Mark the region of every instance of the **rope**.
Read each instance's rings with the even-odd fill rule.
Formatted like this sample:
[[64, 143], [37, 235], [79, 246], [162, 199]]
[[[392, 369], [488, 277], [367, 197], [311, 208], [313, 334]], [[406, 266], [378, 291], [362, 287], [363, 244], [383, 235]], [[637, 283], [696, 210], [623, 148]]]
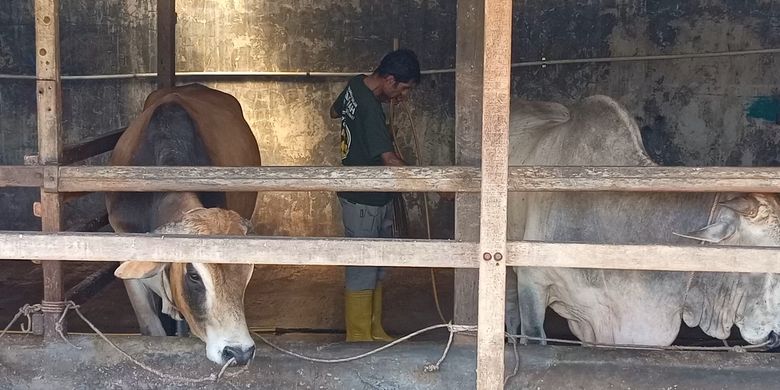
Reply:
[[[406, 101], [402, 101], [403, 108], [409, 120], [411, 132], [413, 137], [414, 152], [419, 165], [421, 161], [420, 146], [415, 124], [408, 105]], [[442, 311], [439, 299], [434, 267], [430, 269], [431, 281], [432, 285], [433, 295], [437, 312], [442, 322], [445, 323], [450, 322], [445, 319]], [[432, 238], [431, 232], [430, 213], [427, 193], [422, 193], [423, 199], [423, 206], [426, 225], [426, 231], [428, 240]], [[400, 154], [400, 149], [396, 151]]]
[[[212, 374], [207, 377], [195, 379], [172, 375], [167, 374], [157, 370], [135, 359], [120, 348], [110, 340], [81, 313], [78, 305], [71, 301], [59, 302], [50, 302], [44, 301], [40, 304], [33, 305], [25, 304], [13, 318], [0, 334], [0, 337], [4, 336], [10, 327], [23, 315], [27, 316], [28, 321], [30, 321], [30, 315], [35, 312], [52, 313], [61, 313], [60, 317], [55, 325], [55, 329], [63, 340], [75, 348], [80, 350], [81, 348], [76, 346], [66, 339], [63, 329], [64, 320], [70, 308], [101, 338], [126, 358], [139, 367], [162, 378], [177, 382], [190, 383], [216, 382], [224, 376], [231, 377], [238, 375], [247, 370], [247, 365], [235, 372], [225, 374], [226, 369], [236, 362], [234, 357], [224, 364], [218, 374]], [[22, 327], [26, 334], [29, 330], [29, 324], [27, 330]]]
[[385, 350], [418, 335], [435, 329], [444, 328], [449, 328], [451, 332], [457, 332], [457, 325], [443, 324], [438, 324], [417, 331], [396, 340], [386, 345], [356, 356], [344, 358], [330, 359], [316, 358], [303, 355], [281, 348], [268, 340], [257, 332], [251, 332], [262, 341], [274, 349], [285, 354], [307, 361], [321, 363], [326, 363], [330, 364], [335, 363], [343, 363], [361, 359]]
[[31, 314], [37, 312], [41, 310], [41, 305], [38, 304], [34, 305], [25, 304], [17, 313], [7, 325], [0, 334], [0, 338], [2, 338], [19, 318], [23, 315], [25, 315], [27, 320], [27, 324], [26, 328], [23, 323], [21, 326], [22, 332], [27, 333], [31, 332], [32, 323]]
[[445, 349], [440, 359], [436, 363], [432, 365], [428, 365], [424, 368], [424, 372], [435, 372], [439, 371], [441, 363], [443, 362], [446, 357], [451, 346], [454, 338], [455, 331], [450, 330], [449, 334], [449, 338]]
[[512, 374], [506, 377], [504, 381], [504, 386], [506, 386], [510, 379], [514, 377], [518, 374], [519, 370], [520, 360], [518, 349], [517, 347], [518, 343], [514, 339], [512, 343], [513, 347], [514, 354], [515, 360], [515, 365]]
[[[212, 374], [207, 377], [194, 379], [167, 374], [150, 367], [134, 358], [117, 346], [111, 341], [84, 316], [79, 310], [79, 306], [69, 300], [68, 307], [73, 309], [80, 318], [100, 337], [125, 357], [136, 365], [149, 372], [153, 373], [159, 377], [178, 382], [189, 383], [217, 382], [222, 377], [227, 367], [235, 363], [235, 359], [231, 358], [222, 368], [218, 374]], [[246, 370], [247, 366], [243, 366], [239, 371], [227, 374], [228, 377], [232, 377], [242, 373]]]
[[776, 336], [772, 336], [762, 343], [752, 345], [738, 346], [707, 347], [687, 346], [677, 346], [673, 345], [667, 346], [660, 346], [633, 344], [617, 344], [593, 343], [580, 341], [526, 336], [524, 335], [515, 335], [506, 333], [506, 337], [511, 339], [520, 340], [524, 343], [528, 341], [553, 342], [565, 344], [578, 345], [586, 347], [634, 350], [680, 351], [715, 351], [746, 352], [750, 350], [760, 349], [779, 342]]

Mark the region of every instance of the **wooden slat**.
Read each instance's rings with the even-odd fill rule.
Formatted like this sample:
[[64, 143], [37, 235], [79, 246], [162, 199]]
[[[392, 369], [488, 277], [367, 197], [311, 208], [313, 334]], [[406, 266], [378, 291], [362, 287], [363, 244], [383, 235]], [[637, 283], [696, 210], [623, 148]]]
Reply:
[[780, 192], [780, 168], [772, 167], [751, 168], [741, 167], [511, 167], [509, 181], [510, 191], [626, 191], [637, 192], [713, 192], [718, 191], [741, 192]]
[[483, 390], [504, 388], [504, 328], [507, 244], [508, 142], [509, 124], [511, 42], [512, 0], [485, 0], [484, 31], [484, 50], [482, 124], [480, 235], [480, 260], [479, 276], [477, 362], [477, 388]]
[[780, 273], [780, 248], [767, 247], [704, 246], [693, 244], [686, 246], [658, 245], [618, 245], [570, 243], [523, 242], [509, 242], [508, 247], [509, 256], [508, 265], [519, 266], [589, 268], [633, 270], [724, 272], [735, 272]]
[[[455, 124], [456, 148], [455, 161], [458, 166], [476, 167], [480, 165], [483, 74], [484, 0], [457, 0], [457, 11], [455, 99]], [[471, 269], [456, 269], [454, 275], [454, 322], [458, 324], [477, 325], [477, 315], [478, 271]], [[480, 202], [478, 194], [468, 193], [460, 193], [456, 195], [455, 212], [455, 239], [459, 241], [479, 242], [479, 226], [473, 222], [480, 219], [479, 208]], [[459, 343], [475, 342], [473, 337], [459, 337], [455, 340]]]
[[0, 166], [0, 187], [41, 187], [43, 184], [43, 168], [38, 166]]
[[[58, 259], [78, 261], [112, 261], [143, 260], [167, 262], [179, 261], [297, 265], [375, 265], [415, 267], [479, 268], [478, 244], [441, 240], [414, 240], [260, 237], [191, 237], [136, 234], [80, 233], [0, 232], [0, 260], [43, 260]], [[520, 241], [507, 243], [507, 266], [558, 267], [679, 271], [767, 273], [780, 273], [780, 247], [703, 246], [695, 244], [682, 246], [660, 245], [616, 245], [573, 243], [553, 243]]]
[[294, 265], [356, 265], [414, 267], [476, 267], [476, 243], [458, 243], [446, 240], [334, 239], [294, 238], [276, 237], [271, 238], [249, 237], [194, 237], [146, 235], [142, 234], [74, 233], [43, 234], [36, 232], [0, 232], [0, 258], [12, 260], [40, 260], [55, 259], [86, 261], [118, 261], [139, 260], [169, 262], [184, 261], [195, 262], [244, 263]]
[[158, 88], [167, 88], [175, 85], [175, 27], [176, 23], [175, 0], [157, 0], [157, 72]]
[[[415, 192], [426, 188], [430, 191], [448, 189], [452, 191], [462, 187], [478, 190], [478, 181], [474, 181], [475, 174], [463, 178], [464, 169], [451, 167], [250, 167], [235, 168], [215, 167], [111, 167], [80, 166], [76, 167], [61, 167], [60, 172], [60, 191], [200, 191], [259, 191], [263, 190], [286, 191], [348, 190]], [[470, 168], [472, 173], [476, 173], [477, 168]]]
[[72, 164], [107, 152], [113, 150], [119, 138], [127, 128], [121, 128], [99, 136], [88, 138], [78, 144], [65, 146], [62, 155], [61, 164], [66, 165]]
[[[59, 163], [62, 151], [62, 102], [61, 93], [59, 39], [59, 0], [35, 0], [35, 7], [37, 113], [38, 131], [38, 150], [40, 163], [45, 166], [55, 166]], [[46, 232], [56, 232], [62, 230], [61, 196], [57, 193], [41, 188], [42, 230]], [[58, 261], [47, 261], [42, 264], [44, 290], [43, 301], [62, 302], [64, 295], [62, 264]], [[44, 312], [44, 338], [51, 341], [58, 336], [55, 327], [59, 320], [60, 312]], [[67, 330], [64, 322], [62, 330]], [[54, 257], [48, 260], [58, 260]], [[48, 187], [45, 182], [43, 187]]]
[[[66, 192], [93, 191], [333, 191], [381, 191], [417, 192], [434, 191], [461, 192], [479, 192], [481, 176], [479, 168], [467, 167], [195, 167], [124, 167], [71, 166], [59, 168], [59, 191]], [[603, 191], [665, 192], [780, 192], [780, 168], [752, 168], [718, 167], [697, 168], [683, 167], [510, 167], [509, 172], [509, 191]]]

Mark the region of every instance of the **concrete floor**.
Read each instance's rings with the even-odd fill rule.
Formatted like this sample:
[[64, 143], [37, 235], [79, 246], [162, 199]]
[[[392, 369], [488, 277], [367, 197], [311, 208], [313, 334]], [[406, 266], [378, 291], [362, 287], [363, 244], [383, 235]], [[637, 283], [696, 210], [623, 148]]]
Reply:
[[[247, 370], [216, 382], [188, 383], [178, 379], [163, 378], [139, 368], [95, 336], [71, 336], [71, 340], [80, 350], [61, 342], [44, 344], [39, 337], [12, 335], [0, 340], [0, 389], [155, 389], [162, 388], [237, 389], [241, 388], [264, 389], [468, 389], [476, 387], [475, 348], [469, 345], [453, 346], [438, 372], [424, 372], [424, 366], [438, 360], [444, 348], [444, 342], [409, 342], [357, 361], [337, 364], [313, 363], [285, 355], [259, 342], [257, 356]], [[513, 389], [761, 389], [777, 388], [780, 360], [777, 354], [757, 353], [725, 353], [634, 351], [552, 346], [527, 346], [518, 348], [520, 367], [518, 375], [511, 379], [507, 387]], [[204, 345], [194, 338], [168, 338], [164, 340], [137, 336], [111, 337], [119, 347], [149, 366], [164, 373], [192, 379], [206, 378], [218, 372], [220, 368], [204, 358]], [[332, 335], [323, 338], [271, 337], [274, 343], [308, 356], [331, 358], [353, 356], [374, 348], [375, 344], [348, 344], [332, 341]], [[511, 373], [516, 361], [511, 347], [506, 349], [506, 373]], [[232, 375], [236, 369], [226, 371]]]

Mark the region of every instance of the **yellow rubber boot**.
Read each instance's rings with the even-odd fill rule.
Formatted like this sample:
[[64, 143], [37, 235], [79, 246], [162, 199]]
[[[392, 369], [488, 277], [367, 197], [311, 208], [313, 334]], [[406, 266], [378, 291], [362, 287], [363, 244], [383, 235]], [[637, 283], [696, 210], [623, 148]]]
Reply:
[[351, 291], [347, 290], [345, 293], [345, 314], [346, 336], [346, 342], [374, 341], [371, 334], [372, 308], [373, 290], [367, 290]]
[[382, 327], [382, 293], [383, 291], [381, 282], [378, 282], [373, 293], [372, 305], [371, 328], [371, 336], [373, 340], [389, 342], [396, 340], [387, 334]]

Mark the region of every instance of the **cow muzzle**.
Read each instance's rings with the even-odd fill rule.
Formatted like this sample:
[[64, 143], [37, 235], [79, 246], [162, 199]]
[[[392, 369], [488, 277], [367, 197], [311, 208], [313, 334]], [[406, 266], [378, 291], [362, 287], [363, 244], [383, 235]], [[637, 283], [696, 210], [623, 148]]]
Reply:
[[234, 358], [235, 361], [235, 365], [241, 366], [246, 365], [253, 359], [256, 351], [256, 347], [254, 345], [248, 348], [240, 346], [226, 346], [222, 351], [222, 355], [223, 361], [227, 362]]

